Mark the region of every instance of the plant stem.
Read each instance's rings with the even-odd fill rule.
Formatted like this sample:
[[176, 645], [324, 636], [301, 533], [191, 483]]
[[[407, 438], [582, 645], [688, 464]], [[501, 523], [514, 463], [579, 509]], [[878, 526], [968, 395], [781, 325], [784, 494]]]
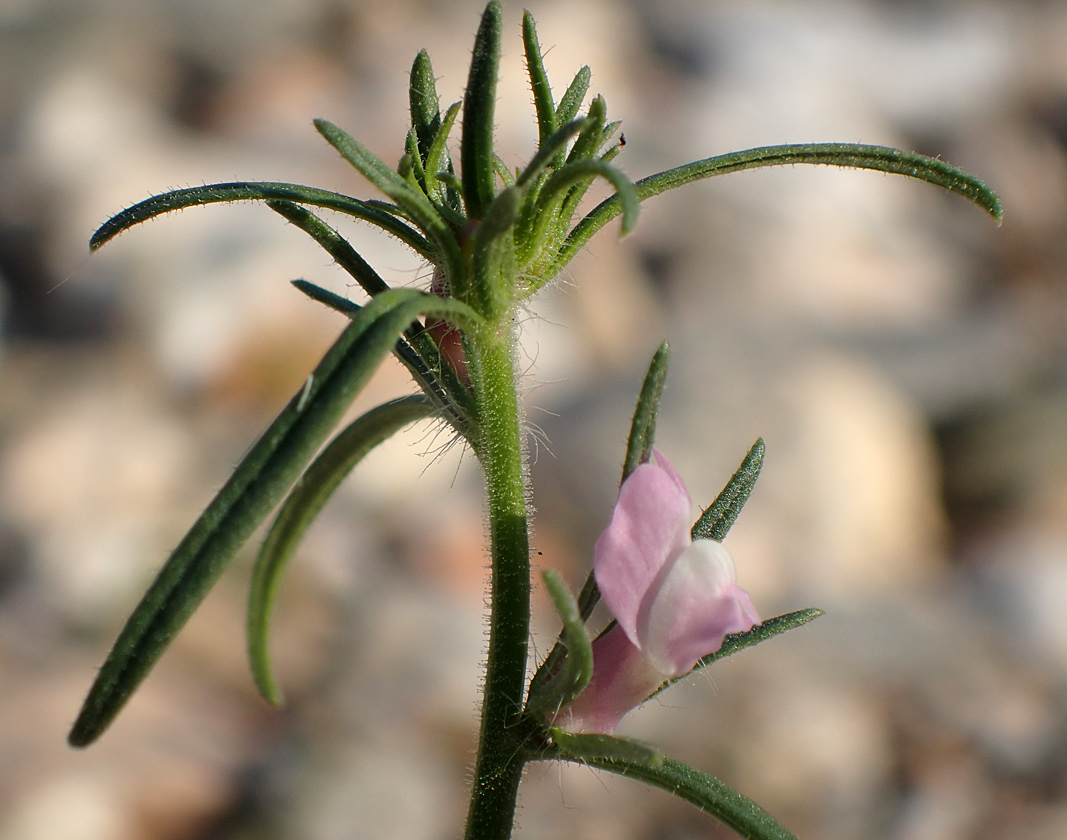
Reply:
[[514, 355], [514, 327], [510, 313], [497, 322], [467, 336], [466, 348], [482, 432], [480, 456], [486, 480], [492, 567], [490, 632], [480, 734], [465, 840], [507, 840], [511, 834], [518, 788], [524, 762], [517, 725], [521, 712], [525, 686], [529, 628], [530, 586], [526, 453]]

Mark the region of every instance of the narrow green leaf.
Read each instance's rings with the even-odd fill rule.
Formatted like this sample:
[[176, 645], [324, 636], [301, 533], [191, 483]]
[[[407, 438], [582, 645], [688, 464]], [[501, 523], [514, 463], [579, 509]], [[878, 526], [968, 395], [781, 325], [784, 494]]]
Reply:
[[515, 187], [516, 183], [516, 176], [510, 169], [505, 161], [494, 153], [493, 162], [494, 172], [505, 188]]
[[[558, 214], [561, 226], [565, 229], [564, 234], [568, 232], [582, 200], [595, 179], [590, 177], [572, 186], [562, 204]], [[621, 121], [616, 121], [605, 126], [592, 154], [596, 154], [612, 137], [621, 125]], [[600, 155], [598, 159], [603, 163], [607, 164], [616, 157], [623, 147], [621, 139]]]
[[282, 703], [282, 694], [273, 676], [268, 647], [269, 627], [284, 571], [304, 534], [343, 480], [365, 455], [406, 425], [433, 415], [437, 409], [428, 399], [420, 395], [401, 398], [381, 405], [365, 413], [339, 433], [305, 471], [280, 509], [262, 546], [253, 569], [247, 617], [248, 655], [256, 683], [263, 697], [277, 706]]
[[577, 73], [561, 99], [556, 111], [556, 125], [561, 125], [574, 119], [578, 113], [588, 91], [591, 79], [591, 69], [587, 66], [583, 66]]
[[824, 614], [821, 609], [809, 608], [777, 616], [767, 620], [745, 632], [728, 635], [718, 651], [702, 658], [694, 668], [701, 668], [744, 649], [763, 642], [780, 634], [804, 625]]
[[437, 249], [430, 261], [436, 264], [446, 266], [450, 273], [457, 271], [462, 263], [459, 246], [451, 229], [425, 194], [420, 192], [349, 134], [330, 122], [322, 119], [316, 119], [315, 126], [327, 141], [366, 178], [392, 200], [397, 203]]
[[[460, 102], [452, 104], [446, 113], [440, 129], [434, 138], [427, 155], [425, 167], [429, 180], [435, 180], [439, 183], [443, 183], [442, 174], [455, 178], [452, 172], [452, 163], [447, 150], [447, 140], [460, 111]], [[458, 200], [454, 199], [447, 204], [457, 211], [460, 205]], [[457, 199], [461, 192], [461, 187], [451, 190]]]
[[425, 165], [428, 159], [430, 149], [441, 129], [440, 103], [436, 87], [436, 82], [431, 62], [427, 51], [423, 49], [418, 54], [413, 63], [410, 75], [409, 100], [412, 127], [416, 133], [421, 162]]
[[587, 117], [569, 122], [557, 130], [549, 137], [542, 141], [537, 153], [515, 181], [517, 185], [524, 188], [528, 187], [536, 177], [542, 173], [565, 148], [568, 141], [577, 134], [583, 133], [590, 123]]
[[419, 313], [429, 313], [462, 324], [475, 324], [481, 319], [460, 302], [410, 290], [389, 290], [372, 299], [335, 342], [305, 384], [262, 435], [169, 558], [127, 622], [96, 679], [68, 738], [72, 746], [87, 746], [104, 731], [258, 525], [277, 504], [374, 371], [399, 334]]
[[364, 201], [337, 193], [294, 184], [266, 182], [233, 182], [182, 189], [158, 195], [125, 209], [108, 220], [95, 232], [90, 241], [90, 249], [96, 250], [120, 233], [135, 225], [168, 212], [214, 203], [278, 200], [331, 209], [368, 222], [395, 236], [426, 259], [433, 259], [434, 253], [429, 243], [419, 232], [387, 210], [382, 203]]
[[397, 168], [398, 173], [405, 177], [410, 185], [429, 197], [430, 193], [427, 184], [427, 179], [418, 145], [417, 135], [414, 129], [410, 129], [405, 142], [405, 153]]
[[534, 18], [527, 9], [523, 17], [523, 38], [527, 69], [534, 101], [538, 124], [539, 136], [539, 149], [544, 148], [545, 142], [554, 132], [557, 124], [555, 120], [555, 109], [550, 84], [545, 70]]
[[[936, 185], [973, 201], [988, 212], [999, 224], [1003, 215], [1001, 203], [996, 194], [978, 178], [938, 159], [887, 147], [850, 144], [799, 144], [756, 148], [717, 156], [697, 161], [638, 180], [635, 185], [641, 201], [683, 185], [711, 177], [745, 169], [798, 164], [826, 165], [880, 171], [918, 179]], [[565, 266], [589, 239], [609, 221], [622, 211], [622, 204], [618, 196], [612, 196], [590, 211], [569, 235], [556, 264], [559, 269]]]
[[597, 95], [590, 104], [585, 123], [567, 157], [567, 162], [574, 162], [593, 158], [602, 144], [602, 136], [606, 120], [606, 102], [602, 96]]
[[[545, 182], [538, 196], [539, 206], [547, 206], [549, 202], [559, 194], [564, 194], [573, 184], [582, 182], [586, 179], [598, 176], [607, 179], [615, 188], [623, 213], [622, 234], [626, 235], [636, 227], [640, 208], [639, 195], [633, 183], [617, 168], [596, 159], [586, 159], [566, 163], [555, 171]], [[568, 236], [564, 248], [568, 247], [572, 236]]]
[[593, 749], [584, 754], [581, 743], [576, 749], [573, 741], [561, 747], [557, 756], [546, 755], [580, 763], [655, 786], [700, 808], [747, 840], [797, 840], [796, 836], [782, 826], [762, 808], [718, 779], [681, 762], [663, 757], [659, 762], [598, 755]]
[[330, 121], [320, 118], [313, 121], [315, 127], [328, 142], [371, 183], [395, 201], [394, 193], [404, 194], [411, 188], [402, 176], [351, 135]]
[[670, 348], [667, 342], [663, 342], [657, 349], [653, 356], [643, 381], [635, 407], [628, 439], [622, 474], [622, 482], [641, 464], [649, 461], [651, 457], [659, 408], [668, 372], [670, 357]]
[[535, 755], [534, 758], [552, 758], [593, 765], [594, 761], [620, 762], [629, 765], [643, 766], [652, 770], [663, 768], [667, 760], [658, 750], [635, 740], [616, 736], [593, 733], [574, 733], [552, 726], [550, 733], [556, 750], [547, 754]]
[[692, 673], [742, 650], [760, 643], [780, 634], [804, 625], [824, 614], [822, 610], [815, 608], [808, 608], [768, 619], [747, 631], [726, 636], [721, 646], [716, 652], [706, 655], [687, 673], [663, 683], [650, 697], [654, 697], [678, 681], [687, 679]]
[[501, 31], [501, 6], [494, 0], [485, 7], [475, 42], [463, 107], [462, 150], [462, 174], [463, 194], [468, 217], [481, 220], [492, 203], [495, 192], [493, 134], [495, 126], [494, 117], [499, 66]]
[[288, 221], [306, 233], [336, 261], [359, 285], [369, 296], [374, 296], [389, 289], [388, 285], [366, 260], [334, 229], [305, 208], [291, 202], [268, 200], [267, 205]]
[[[426, 396], [434, 402], [441, 414], [477, 453], [477, 437], [474, 433], [476, 425], [473, 419], [475, 410], [471, 393], [458, 378], [450, 366], [441, 362], [439, 350], [417, 320], [394, 345], [393, 353], [410, 372], [414, 380]], [[305, 280], [294, 280], [292, 285], [311, 298], [351, 318], [355, 318], [364, 307]]]
[[714, 501], [702, 514], [691, 530], [692, 539], [709, 539], [721, 542], [726, 536], [749, 497], [761, 470], [765, 452], [764, 440], [760, 437], [750, 449], [737, 470]]
[[593, 659], [592, 644], [575, 600], [563, 580], [553, 570], [545, 570], [543, 574], [544, 583], [562, 622], [560, 637], [561, 649], [556, 662], [550, 662], [548, 658], [531, 681], [526, 708], [527, 714], [544, 719], [550, 717], [573, 701], [587, 686], [593, 674]]

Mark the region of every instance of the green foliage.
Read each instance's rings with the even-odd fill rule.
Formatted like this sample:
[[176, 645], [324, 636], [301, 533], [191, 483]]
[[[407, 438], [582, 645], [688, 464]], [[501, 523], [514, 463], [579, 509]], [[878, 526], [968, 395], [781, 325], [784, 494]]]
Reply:
[[549, 718], [574, 700], [588, 684], [593, 672], [593, 657], [591, 641], [585, 627], [585, 618], [580, 614], [578, 605], [562, 580], [554, 571], [546, 570], [543, 574], [545, 585], [563, 625], [560, 642], [565, 653], [554, 670], [547, 671], [531, 681], [531, 687], [525, 709], [526, 713], [536, 718]]
[[743, 838], [760, 838], [764, 840], [797, 840], [796, 836], [783, 827], [759, 806], [718, 779], [679, 761], [665, 757], [632, 741], [611, 736], [565, 734], [553, 729], [555, 749], [545, 750], [538, 758], [555, 758], [575, 762], [637, 780], [664, 790], [691, 803], [732, 829]]
[[755, 442], [730, 480], [713, 502], [703, 513], [691, 530], [692, 539], [708, 539], [722, 541], [732, 526], [750, 494], [760, 473], [765, 452], [765, 445], [761, 437]]
[[[511, 832], [517, 790], [525, 761], [553, 758], [577, 762], [644, 781], [691, 801], [746, 837], [785, 840], [793, 836], [751, 802], [719, 781], [634, 741], [548, 728], [550, 715], [576, 698], [592, 677], [592, 646], [585, 625], [599, 597], [591, 574], [576, 601], [555, 573], [547, 572], [544, 581], [562, 622], [560, 638], [525, 690], [530, 591], [527, 455], [515, 351], [517, 310], [556, 277], [599, 230], [621, 214], [623, 234], [635, 227], [641, 202], [680, 186], [729, 172], [797, 163], [868, 169], [920, 179], [972, 200], [1000, 221], [1001, 203], [981, 181], [939, 160], [884, 147], [837, 144], [776, 146], [718, 155], [632, 181], [612, 164], [625, 145], [601, 95], [594, 96], [582, 116], [592, 72], [581, 66], [557, 103], [546, 73], [533, 17], [523, 14], [522, 37], [539, 141], [527, 164], [513, 169], [494, 151], [494, 119], [502, 30], [501, 6], [493, 0], [482, 13], [464, 96], [443, 112], [428, 52], [420, 51], [410, 69], [410, 122], [398, 167], [391, 167], [341, 128], [323, 119], [314, 123], [319, 132], [385, 200], [356, 198], [342, 193], [287, 183], [235, 182], [171, 191], [134, 205], [105, 222], [89, 241], [93, 250], [136, 224], [167, 212], [219, 202], [260, 201], [312, 238], [371, 298], [362, 306], [302, 280], [295, 283], [302, 292], [344, 314], [351, 322], [181, 541], [131, 616], [101, 670], [69, 737], [74, 746], [86, 746], [105, 729], [248, 538], [287, 495], [254, 569], [249, 614], [249, 650], [256, 681], [269, 700], [280, 700], [267, 655], [268, 623], [285, 568], [299, 541], [342, 478], [372, 449], [404, 424], [433, 415], [449, 423], [480, 460], [485, 477], [492, 564], [488, 653], [481, 727], [466, 834], [468, 840], [505, 840]], [[371, 224], [407, 245], [434, 268], [434, 294], [393, 289], [339, 232], [314, 211], [330, 211]], [[405, 365], [422, 394], [385, 403], [351, 423], [313, 460], [353, 400], [389, 350]], [[622, 477], [650, 458], [669, 356], [665, 343], [652, 359], [634, 412]], [[752, 491], [765, 451], [758, 440], [727, 485], [693, 527], [692, 538], [723, 539]], [[727, 638], [698, 668], [813, 620], [821, 611], [801, 609]], [[420, 315], [461, 330], [465, 368], [443, 351], [444, 342]], [[587, 191], [598, 177], [614, 187], [614, 194], [579, 217]], [[454, 158], [448, 144], [462, 110], [461, 144]]]
[[417, 313], [431, 313], [472, 324], [477, 317], [461, 303], [410, 290], [391, 290], [376, 297], [353, 320], [292, 399], [240, 463], [234, 473], [179, 544], [131, 616], [96, 679], [68, 738], [73, 746], [86, 746], [103, 732], [253, 532], [276, 505], [371, 376], [400, 333]]
[[261, 694], [272, 704], [282, 704], [282, 694], [273, 677], [267, 645], [270, 619], [276, 600], [284, 570], [307, 530], [342, 481], [367, 454], [401, 428], [413, 422], [433, 416], [434, 404], [424, 396], [416, 395], [394, 400], [379, 406], [364, 414], [341, 431], [304, 472], [276, 516], [258, 555], [252, 574], [247, 621], [248, 651], [253, 674]]

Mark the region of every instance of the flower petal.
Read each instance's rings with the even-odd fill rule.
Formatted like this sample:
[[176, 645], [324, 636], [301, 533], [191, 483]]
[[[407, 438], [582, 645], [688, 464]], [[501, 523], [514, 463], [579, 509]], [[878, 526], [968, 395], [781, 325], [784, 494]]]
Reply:
[[631, 641], [639, 645], [636, 626], [641, 603], [666, 562], [689, 544], [691, 502], [686, 488], [668, 460], [657, 451], [655, 463], [641, 464], [622, 484], [610, 524], [602, 533], [595, 546], [594, 568], [598, 587], [606, 604]]
[[711, 540], [697, 540], [680, 553], [669, 570], [665, 570], [658, 582], [658, 590], [650, 594], [646, 608], [642, 612], [639, 628], [639, 643], [654, 668], [672, 677], [687, 673], [702, 656], [717, 651], [726, 635], [747, 630], [760, 621], [747, 593], [738, 587], [732, 558], [722, 544]]
[[668, 677], [652, 668], [643, 653], [631, 643], [621, 626], [617, 624], [593, 643], [594, 665], [593, 677], [587, 687], [571, 705], [561, 713], [557, 723], [569, 731], [612, 734], [620, 721], [629, 711], [646, 700]]

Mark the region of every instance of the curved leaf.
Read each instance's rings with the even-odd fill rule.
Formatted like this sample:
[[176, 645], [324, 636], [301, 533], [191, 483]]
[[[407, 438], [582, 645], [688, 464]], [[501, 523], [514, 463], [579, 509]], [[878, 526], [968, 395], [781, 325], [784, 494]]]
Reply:
[[[568, 733], [568, 738], [554, 740], [558, 749], [543, 756], [575, 762], [641, 781], [664, 790], [695, 805], [735, 831], [743, 838], [755, 840], [797, 840], [796, 836], [782, 826], [762, 808], [718, 779], [676, 760], [656, 755], [652, 758], [626, 755], [633, 742], [608, 736], [582, 736]], [[620, 742], [614, 747], [609, 742]], [[586, 740], [595, 737], [596, 741]]]
[[401, 398], [381, 405], [365, 413], [340, 432], [304, 472], [281, 508], [262, 546], [253, 569], [247, 617], [248, 654], [255, 681], [263, 697], [275, 705], [282, 704], [282, 696], [271, 671], [268, 647], [269, 625], [284, 570], [306, 531], [342, 481], [364, 456], [404, 426], [433, 415], [436, 409], [431, 401], [421, 395]]
[[589, 124], [589, 117], [572, 121], [562, 126], [551, 135], [543, 140], [535, 156], [519, 176], [516, 182], [519, 187], [526, 188], [552, 163], [554, 158], [565, 148], [568, 141], [576, 135], [584, 133]]
[[[535, 209], [529, 215], [533, 222], [533, 231], [523, 233], [525, 247], [520, 255], [524, 261], [536, 258], [527, 296], [541, 289], [560, 272], [552, 261], [559, 241], [565, 231], [561, 221], [559, 207], [564, 204], [573, 185], [578, 185], [583, 192], [595, 177], [602, 177], [609, 181], [622, 199], [623, 212], [622, 235], [628, 234], [636, 225], [640, 209], [639, 198], [632, 182], [618, 169], [599, 159], [585, 159], [563, 164], [546, 179], [537, 194]], [[564, 247], [569, 240], [568, 234]]]
[[317, 130], [360, 173], [400, 207], [421, 230], [437, 250], [429, 262], [445, 267], [450, 273], [457, 269], [461, 261], [459, 246], [452, 231], [428, 197], [388, 166], [351, 135], [327, 120], [318, 119], [313, 122]]
[[[999, 223], [1003, 215], [999, 197], [978, 178], [940, 160], [883, 146], [827, 143], [761, 147], [707, 158], [652, 175], [634, 182], [639, 199], [643, 200], [692, 182], [745, 169], [798, 164], [826, 165], [880, 171], [918, 179], [941, 187], [971, 200], [987, 211]], [[587, 241], [608, 222], [624, 210], [619, 196], [612, 196], [590, 211], [570, 233], [556, 261], [557, 271], [568, 263]]]
[[215, 203], [278, 200], [331, 209], [368, 222], [395, 236], [425, 258], [431, 261], [435, 255], [427, 239], [408, 224], [395, 216], [380, 202], [363, 201], [343, 194], [295, 184], [268, 182], [231, 182], [176, 190], [155, 196], [125, 209], [108, 220], [90, 238], [90, 249], [95, 250], [120, 233], [135, 225], [162, 214], [191, 207]]
[[352, 246], [348, 241], [324, 221], [302, 206], [288, 201], [267, 200], [267, 205], [288, 221], [306, 233], [336, 261], [360, 286], [371, 297], [388, 290], [389, 286], [373, 268]]
[[[544, 570], [543, 580], [563, 625], [559, 643], [531, 680], [525, 712], [538, 718], [551, 716], [574, 700], [589, 683], [593, 672], [593, 657], [592, 644], [577, 604], [563, 580], [553, 570]], [[561, 644], [562, 650], [556, 654]]]
[[235, 471], [179, 544], [126, 623], [94, 683], [67, 740], [74, 746], [87, 746], [103, 732], [253, 532], [275, 506], [376, 369], [383, 355], [391, 348], [400, 332], [419, 314], [432, 314], [464, 325], [479, 321], [475, 313], [459, 302], [410, 290], [389, 290], [372, 299], [334, 343], [305, 384], [248, 452]]
[[639, 202], [641, 197], [634, 184], [618, 169], [597, 159], [584, 159], [567, 163], [551, 175], [546, 181], [539, 196], [539, 203], [546, 203], [557, 193], [564, 192], [574, 184], [579, 183], [588, 178], [598, 176], [605, 178], [614, 186], [623, 218], [622, 231], [623, 235], [632, 231], [636, 226], [640, 208]]

